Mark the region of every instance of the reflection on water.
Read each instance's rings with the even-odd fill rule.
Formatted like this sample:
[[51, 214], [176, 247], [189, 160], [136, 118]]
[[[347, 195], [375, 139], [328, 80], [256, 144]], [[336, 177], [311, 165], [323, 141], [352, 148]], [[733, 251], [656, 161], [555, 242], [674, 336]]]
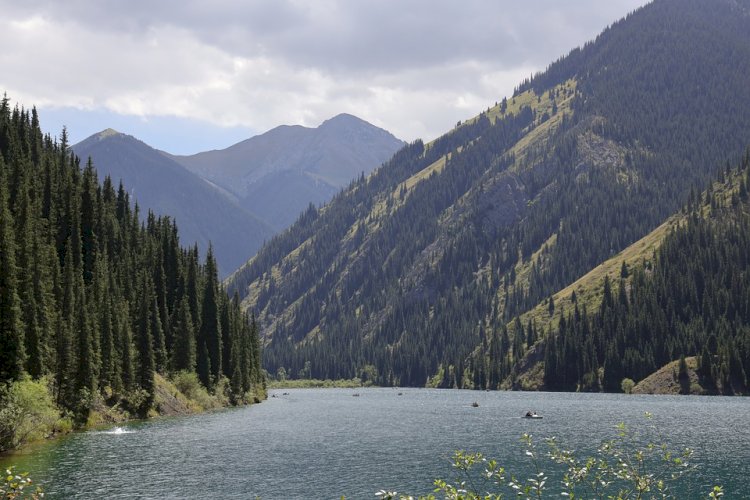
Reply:
[[[750, 434], [745, 430], [750, 417], [750, 405], [747, 398], [634, 396], [593, 394], [486, 392], [403, 389], [316, 389], [278, 391], [261, 405], [196, 416], [139, 422], [106, 430], [76, 434], [0, 461], [0, 466], [12, 462], [44, 485], [48, 498], [249, 498], [259, 495], [264, 499], [323, 498], [373, 498], [376, 491], [383, 489], [422, 494], [431, 492], [435, 477], [454, 478], [448, 458], [457, 449], [479, 451], [496, 458], [511, 471], [523, 476], [528, 465], [518, 438], [527, 431], [538, 440], [554, 435], [568, 448], [575, 448], [580, 454], [593, 451], [603, 440], [614, 438], [616, 423], [625, 422], [636, 428], [644, 424], [643, 412], [652, 412], [659, 440], [668, 442], [673, 448], [693, 447], [698, 470], [686, 487], [683, 498], [698, 498], [714, 484], [724, 484], [728, 498], [750, 497], [750, 487], [744, 483], [750, 472]], [[521, 419], [529, 410], [538, 412], [544, 419]]]
[[99, 431], [92, 431], [93, 433], [113, 435], [131, 434], [135, 432], [134, 430], [122, 427], [115, 427], [109, 430]]

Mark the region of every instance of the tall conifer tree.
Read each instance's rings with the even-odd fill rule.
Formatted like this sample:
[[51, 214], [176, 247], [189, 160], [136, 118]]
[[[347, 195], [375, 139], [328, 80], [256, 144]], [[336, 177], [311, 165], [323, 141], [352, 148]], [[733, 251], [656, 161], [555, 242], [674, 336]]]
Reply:
[[174, 349], [172, 360], [173, 371], [194, 371], [196, 367], [196, 352], [195, 331], [190, 313], [190, 309], [187, 300], [184, 296], [179, 303], [176, 316]]
[[154, 393], [154, 383], [155, 363], [153, 346], [152, 325], [151, 320], [153, 300], [152, 287], [150, 280], [144, 271], [143, 271], [139, 291], [139, 302], [140, 302], [136, 334], [137, 332], [138, 367], [137, 378], [139, 387], [146, 393], [146, 397], [138, 410], [143, 414], [147, 413], [153, 403]]
[[7, 203], [8, 196], [2, 158], [0, 158], [0, 323], [0, 382], [18, 379], [23, 371], [25, 356], [23, 332], [17, 287], [15, 255], [15, 243], [13, 223]]
[[213, 381], [217, 381], [222, 375], [222, 338], [219, 314], [219, 290], [216, 264], [211, 246], [210, 245], [206, 256], [205, 275], [205, 282], [201, 312], [201, 323], [199, 333], [199, 358], [204, 347], [209, 359], [209, 365], [210, 375]]

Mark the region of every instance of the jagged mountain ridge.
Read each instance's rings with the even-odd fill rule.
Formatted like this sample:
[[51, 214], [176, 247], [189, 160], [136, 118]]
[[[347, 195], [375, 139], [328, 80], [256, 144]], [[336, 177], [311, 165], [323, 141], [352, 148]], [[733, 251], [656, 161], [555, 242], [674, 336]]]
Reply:
[[478, 346], [507, 353], [523, 351], [509, 343], [526, 341], [504, 333], [506, 324], [652, 230], [684, 202], [691, 189], [706, 185], [718, 163], [737, 156], [750, 140], [750, 122], [744, 109], [750, 98], [745, 82], [750, 74], [749, 2], [712, 2], [661, 0], [643, 7], [519, 87], [516, 94], [430, 144], [412, 143], [367, 179], [359, 181], [321, 210], [309, 210], [284, 234], [275, 238], [228, 281], [261, 318], [267, 338], [266, 366], [272, 373], [282, 366], [292, 377], [304, 373], [319, 378], [347, 378], [361, 374], [385, 385], [498, 386], [500, 370], [480, 370], [473, 355]]
[[319, 205], [330, 200], [333, 195], [361, 174], [368, 174], [405, 144], [388, 132], [349, 114], [340, 114], [324, 122], [316, 128], [283, 125], [224, 149], [204, 152], [188, 156], [170, 156], [175, 161], [233, 194], [242, 206], [265, 221], [278, 231], [288, 227], [309, 204]]
[[179, 225], [184, 243], [190, 245], [197, 243], [202, 255], [207, 251], [209, 243], [213, 244], [221, 276], [226, 276], [275, 233], [271, 228], [234, 202], [218, 189], [148, 145], [131, 136], [108, 129], [84, 140], [71, 148], [81, 158], [91, 157], [102, 178], [108, 174], [116, 185], [121, 180], [128, 189], [132, 199], [138, 203], [143, 215], [150, 209], [158, 215], [172, 217]]
[[92, 157], [102, 175], [110, 175], [116, 183], [121, 178], [144, 212], [149, 209], [160, 215], [168, 215], [178, 220], [186, 243], [197, 242], [203, 254], [212, 241], [222, 278], [236, 269], [274, 234], [284, 229], [310, 204], [319, 205], [331, 199], [333, 195], [362, 173], [369, 172], [384, 161], [403, 143], [387, 132], [351, 115], [341, 114], [326, 121], [315, 129], [298, 126], [281, 126], [221, 151], [211, 151], [190, 156], [174, 156], [152, 148], [136, 138], [108, 129], [76, 144], [73, 149], [81, 158]]

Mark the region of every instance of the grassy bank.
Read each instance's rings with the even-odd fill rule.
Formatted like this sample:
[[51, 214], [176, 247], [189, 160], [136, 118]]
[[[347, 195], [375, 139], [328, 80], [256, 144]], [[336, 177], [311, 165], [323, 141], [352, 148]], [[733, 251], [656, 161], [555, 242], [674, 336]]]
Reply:
[[[139, 392], [119, 397], [112, 396], [111, 392], [105, 389], [104, 394], [96, 395], [86, 419], [76, 423], [73, 416], [56, 405], [51, 380], [44, 378], [39, 380], [24, 379], [0, 388], [0, 453], [19, 449], [31, 443], [60, 436], [76, 430], [84, 430], [104, 425], [121, 423], [145, 417], [130, 410], [138, 405]], [[189, 415], [230, 406], [257, 403], [266, 398], [267, 394], [265, 387], [258, 385], [239, 400], [231, 400], [228, 382], [225, 378], [218, 382], [212, 394], [199, 383], [196, 373], [180, 372], [168, 378], [155, 374], [154, 401], [145, 418], [164, 416]]]

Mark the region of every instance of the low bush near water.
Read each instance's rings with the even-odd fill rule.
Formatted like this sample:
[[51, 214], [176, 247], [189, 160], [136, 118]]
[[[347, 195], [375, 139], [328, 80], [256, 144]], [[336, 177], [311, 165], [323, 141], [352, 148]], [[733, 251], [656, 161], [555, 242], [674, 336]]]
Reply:
[[0, 386], [0, 452], [19, 447], [25, 443], [42, 439], [54, 433], [69, 431], [72, 427], [71, 421], [61, 416], [52, 396], [47, 380], [45, 378], [38, 380], [25, 379]]
[[180, 371], [173, 376], [172, 381], [176, 388], [189, 399], [195, 403], [203, 410], [218, 408], [222, 406], [221, 402], [214, 396], [210, 395], [206, 389], [200, 382], [196, 373], [184, 371]]

